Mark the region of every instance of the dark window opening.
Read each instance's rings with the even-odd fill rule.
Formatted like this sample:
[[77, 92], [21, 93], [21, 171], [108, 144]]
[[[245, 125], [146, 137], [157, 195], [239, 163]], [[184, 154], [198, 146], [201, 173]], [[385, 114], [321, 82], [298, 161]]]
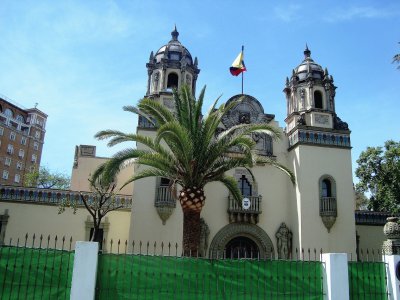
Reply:
[[170, 184], [170, 180], [167, 178], [162, 177], [160, 182], [160, 186], [169, 186]]
[[322, 182], [322, 197], [332, 197], [331, 184], [331, 183], [328, 179], [324, 179]]
[[245, 175], [241, 175], [243, 176], [239, 179], [239, 188], [243, 196], [251, 196], [252, 194], [252, 186], [246, 178]]
[[178, 75], [175, 73], [171, 73], [168, 75], [167, 88], [178, 88]]
[[323, 100], [322, 93], [319, 91], [315, 91], [314, 94], [314, 100], [315, 108], [322, 109], [323, 107]]
[[257, 258], [259, 254], [259, 250], [258, 247], [254, 241], [249, 238], [241, 236], [239, 237], [233, 238], [226, 246], [226, 258], [238, 259], [243, 258]]

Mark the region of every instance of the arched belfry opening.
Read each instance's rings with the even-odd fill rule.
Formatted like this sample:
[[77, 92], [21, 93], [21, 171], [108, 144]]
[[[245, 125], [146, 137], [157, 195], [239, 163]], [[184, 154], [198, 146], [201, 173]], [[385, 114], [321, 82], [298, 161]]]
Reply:
[[167, 85], [167, 89], [177, 89], [178, 87], [179, 78], [177, 74], [175, 73], [170, 73], [168, 76]]
[[314, 92], [314, 100], [315, 108], [322, 109], [323, 109], [323, 97], [321, 91], [318, 91], [318, 90]]

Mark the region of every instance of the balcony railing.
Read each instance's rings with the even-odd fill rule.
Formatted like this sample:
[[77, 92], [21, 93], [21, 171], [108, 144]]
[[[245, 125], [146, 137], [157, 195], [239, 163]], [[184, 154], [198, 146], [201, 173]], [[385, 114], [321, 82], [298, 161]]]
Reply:
[[[0, 201], [17, 201], [21, 202], [42, 204], [57, 205], [63, 201], [76, 201], [78, 206], [84, 206], [79, 194], [82, 194], [89, 199], [89, 203], [95, 197], [96, 193], [86, 192], [81, 192], [66, 190], [32, 188], [0, 185]], [[121, 195], [117, 194], [119, 195], [115, 195], [115, 206], [122, 206], [121, 210], [122, 209], [131, 209], [132, 205], [132, 196], [126, 195]]]
[[169, 186], [159, 186], [157, 189], [156, 194], [155, 205], [156, 207], [161, 206], [166, 206], [175, 208], [176, 206], [176, 200]]
[[248, 223], [257, 224], [259, 220], [259, 216], [262, 212], [261, 207], [262, 197], [261, 195], [257, 196], [246, 196], [250, 201], [250, 205], [249, 209], [245, 209], [242, 207], [242, 203], [237, 202], [230, 194], [228, 197], [228, 209], [229, 219], [230, 223], [243, 222]]
[[321, 197], [320, 200], [320, 216], [332, 216], [336, 217], [337, 215], [337, 205], [336, 198], [334, 197]]
[[171, 216], [173, 212], [176, 207], [176, 198], [175, 198], [171, 189], [169, 186], [160, 186], [156, 188], [155, 206], [158, 214], [161, 219], [163, 224], [165, 225], [167, 220]]

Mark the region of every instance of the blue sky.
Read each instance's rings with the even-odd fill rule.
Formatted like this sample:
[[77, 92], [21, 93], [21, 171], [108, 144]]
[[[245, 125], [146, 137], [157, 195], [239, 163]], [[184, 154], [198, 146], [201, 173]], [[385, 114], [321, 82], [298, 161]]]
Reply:
[[245, 48], [245, 60], [248, 71], [245, 75], [245, 92], [257, 98], [263, 105], [266, 113], [273, 113], [283, 128], [286, 108], [283, 91], [285, 79], [302, 60], [306, 42], [312, 52], [311, 57], [334, 76], [336, 87], [336, 111], [339, 117], [348, 123], [352, 133], [353, 172], [360, 152], [368, 146], [382, 145], [388, 139], [399, 140], [400, 124], [398, 117], [400, 71], [391, 63], [393, 55], [400, 52], [400, 1], [208, 1], [102, 1], [98, 0], [76, 1], [27, 1], [1, 0], [0, 6], [1, 66], [0, 93], [29, 108], [38, 102], [38, 108], [49, 115], [42, 164], [55, 171], [71, 174], [75, 144], [96, 144], [98, 156], [110, 156], [120, 148], [107, 148], [105, 142], [92, 138], [97, 131], [108, 128], [134, 132], [137, 120], [132, 114], [122, 111], [122, 106], [135, 104], [146, 93], [147, 75], [146, 64], [150, 53], [169, 41], [175, 23], [180, 33], [179, 39], [199, 61], [200, 72], [197, 90], [207, 84], [206, 97], [209, 103], [222, 93], [224, 101], [240, 91], [240, 78], [230, 76], [228, 69], [243, 44]]

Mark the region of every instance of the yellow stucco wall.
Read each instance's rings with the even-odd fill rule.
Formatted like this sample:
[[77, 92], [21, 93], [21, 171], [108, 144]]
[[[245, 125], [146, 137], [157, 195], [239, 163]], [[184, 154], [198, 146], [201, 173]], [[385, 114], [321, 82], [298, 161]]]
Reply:
[[[24, 240], [26, 234], [32, 237], [34, 233], [37, 237], [41, 235], [47, 238], [49, 234], [52, 241], [56, 235], [60, 239], [64, 236], [69, 240], [72, 236], [73, 242], [73, 248], [76, 241], [84, 241], [88, 239], [88, 233], [86, 229], [85, 223], [90, 215], [86, 209], [82, 208], [78, 208], [76, 214], [73, 214], [72, 209], [67, 209], [63, 214], [58, 214], [58, 207], [54, 205], [36, 204], [18, 202], [0, 201], [0, 214], [4, 214], [5, 210], [8, 210], [9, 219], [6, 228], [4, 241], [7, 245], [12, 238], [12, 244], [16, 244], [17, 239]], [[119, 239], [124, 242], [128, 239], [129, 226], [130, 220], [130, 211], [120, 211], [111, 212], [106, 216], [109, 224], [108, 232], [106, 232], [107, 240], [113, 239], [115, 242]]]

